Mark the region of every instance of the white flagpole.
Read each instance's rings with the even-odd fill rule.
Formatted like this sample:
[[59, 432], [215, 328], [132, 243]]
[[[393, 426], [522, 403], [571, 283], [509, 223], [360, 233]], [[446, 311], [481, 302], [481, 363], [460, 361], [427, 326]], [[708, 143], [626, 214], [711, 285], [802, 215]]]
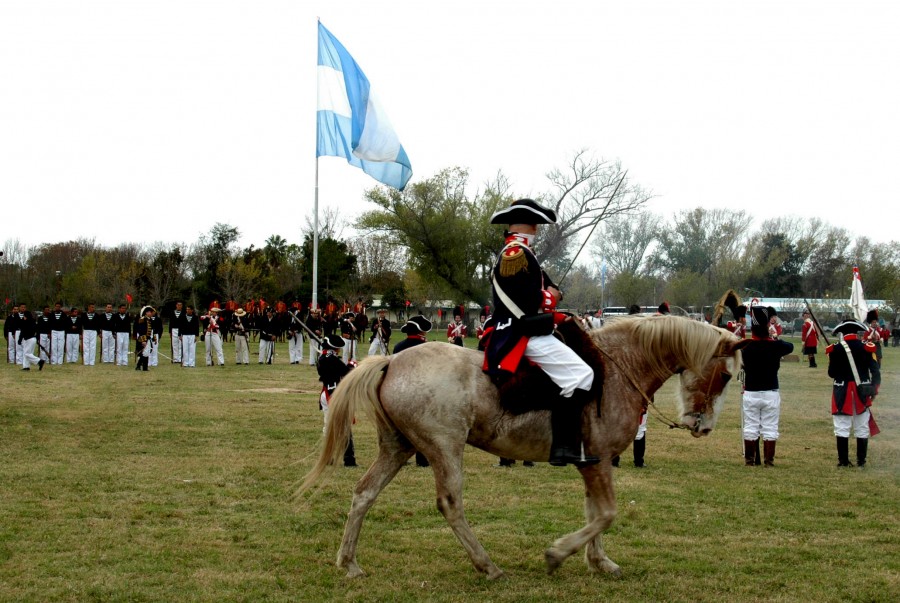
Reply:
[[312, 297], [311, 308], [318, 308], [317, 297], [317, 289], [318, 279], [317, 275], [318, 257], [318, 194], [319, 190], [318, 179], [319, 172], [318, 167], [318, 155], [316, 158], [315, 181], [314, 210], [313, 252], [312, 277]]

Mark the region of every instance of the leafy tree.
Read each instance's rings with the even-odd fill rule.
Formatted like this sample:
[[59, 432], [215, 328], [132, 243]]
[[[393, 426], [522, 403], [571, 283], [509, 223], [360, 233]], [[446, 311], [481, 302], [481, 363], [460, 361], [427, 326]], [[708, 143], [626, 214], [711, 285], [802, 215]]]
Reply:
[[674, 217], [674, 227], [660, 232], [659, 245], [654, 264], [665, 274], [692, 273], [704, 276], [709, 284], [714, 284], [720, 267], [725, 261], [737, 259], [742, 249], [747, 220], [745, 212], [722, 209], [711, 210], [698, 208], [681, 212]]
[[748, 263], [748, 274], [747, 283], [750, 287], [764, 292], [768, 297], [795, 297], [802, 294], [800, 272], [803, 261], [795, 246], [784, 233], [766, 233], [759, 240], [755, 258]]
[[592, 246], [592, 251], [596, 262], [605, 261], [614, 274], [623, 274], [637, 275], [642, 273], [646, 274], [649, 268], [647, 260], [651, 247], [659, 235], [662, 221], [660, 216], [647, 212], [640, 212], [632, 216], [615, 216], [605, 221], [602, 228], [594, 239]]
[[[346, 242], [327, 237], [320, 237], [318, 252], [318, 299], [326, 299], [328, 295], [333, 295], [337, 299], [350, 299], [356, 291], [357, 267], [356, 257], [352, 254]], [[312, 274], [313, 252], [313, 239], [312, 234], [307, 234], [304, 241], [302, 251], [302, 264], [304, 273]], [[309, 283], [304, 285], [302, 289], [304, 299], [310, 299], [312, 295], [312, 284], [310, 279]]]

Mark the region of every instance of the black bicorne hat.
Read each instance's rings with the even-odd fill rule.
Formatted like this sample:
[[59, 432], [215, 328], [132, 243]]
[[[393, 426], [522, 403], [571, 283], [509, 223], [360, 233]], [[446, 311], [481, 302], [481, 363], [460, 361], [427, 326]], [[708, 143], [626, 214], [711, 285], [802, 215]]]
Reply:
[[322, 340], [321, 346], [323, 350], [336, 350], [344, 347], [344, 342], [342, 338], [335, 334], [330, 334], [323, 337]]
[[869, 310], [866, 316], [866, 320], [865, 321], [867, 324], [872, 322], [873, 321], [877, 321], [879, 318], [877, 309], [872, 309], [874, 310]]
[[832, 332], [836, 334], [847, 335], [855, 334], [867, 330], [866, 326], [855, 320], [846, 320], [835, 327]]
[[346, 319], [353, 318], [357, 315], [354, 312], [350, 311], [349, 311], [342, 315], [342, 319]]
[[769, 308], [761, 306], [753, 306], [750, 308], [751, 320], [751, 333], [755, 336], [763, 338], [768, 337], [768, 325], [770, 317]]
[[490, 222], [492, 224], [549, 224], [556, 223], [557, 217], [555, 211], [540, 205], [532, 199], [520, 199], [512, 202], [509, 207], [499, 211], [492, 215]]
[[414, 335], [420, 333], [426, 333], [430, 331], [433, 325], [428, 319], [421, 315], [418, 315], [410, 318], [400, 329], [403, 333]]

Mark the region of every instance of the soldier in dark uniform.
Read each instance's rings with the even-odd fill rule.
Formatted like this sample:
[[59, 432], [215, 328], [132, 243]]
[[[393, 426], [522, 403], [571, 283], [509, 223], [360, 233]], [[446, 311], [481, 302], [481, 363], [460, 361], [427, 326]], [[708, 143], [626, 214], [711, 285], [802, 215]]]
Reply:
[[22, 366], [22, 370], [30, 371], [30, 365], [35, 363], [41, 371], [46, 361], [32, 354], [36, 343], [36, 323], [33, 316], [27, 311], [27, 307], [24, 303], [19, 305], [18, 310], [16, 323], [17, 331], [17, 344], [21, 346]]
[[127, 359], [129, 343], [131, 332], [132, 318], [127, 312], [127, 308], [125, 304], [120, 304], [117, 314], [113, 316], [113, 329], [116, 338], [115, 347], [115, 360], [117, 366], [127, 366]]
[[113, 305], [108, 303], [105, 308], [105, 312], [100, 317], [101, 360], [104, 363], [114, 363], [116, 360], [115, 354], [116, 346]]
[[272, 364], [274, 356], [274, 349], [275, 343], [281, 332], [279, 320], [275, 318], [273, 306], [266, 306], [265, 315], [258, 323], [259, 335], [259, 349], [258, 364]]
[[370, 346], [368, 352], [368, 356], [377, 355], [388, 355], [390, 349], [389, 344], [392, 331], [390, 321], [385, 316], [387, 311], [383, 308], [379, 308], [376, 312], [376, 317], [372, 322], [371, 329]]
[[[320, 339], [323, 337], [323, 322], [320, 308], [316, 307], [310, 307], [305, 322], [308, 328], [315, 333], [316, 337]], [[315, 365], [321, 352], [317, 339], [313, 337], [308, 337], [309, 341], [309, 366]]]
[[155, 310], [151, 313], [150, 317], [152, 328], [153, 342], [151, 353], [149, 360], [149, 366], [154, 367], [158, 367], [159, 350], [159, 346], [164, 330], [162, 318]]
[[84, 365], [89, 366], [95, 365], [96, 359], [97, 338], [101, 327], [99, 316], [95, 311], [95, 305], [91, 303], [87, 305], [86, 312], [81, 316], [82, 322], [82, 338], [83, 360]]
[[[857, 448], [857, 465], [863, 467], [866, 463], [871, 414], [869, 410], [881, 381], [880, 371], [875, 356], [876, 349], [872, 343], [864, 343], [860, 338], [860, 333], [866, 332], [866, 327], [858, 322], [849, 319], [836, 327], [832, 332], [841, 337], [840, 341], [827, 347], [826, 354], [829, 360], [828, 375], [834, 380], [831, 404], [839, 467], [848, 467], [853, 465], [849, 460], [849, 439], [851, 428], [856, 438]], [[856, 375], [854, 374], [853, 365], [855, 363]]]
[[[350, 369], [336, 353], [344, 346], [344, 341], [335, 334], [324, 336], [321, 345], [322, 350], [317, 367], [319, 378], [323, 385], [322, 391], [320, 395], [320, 408], [323, 412], [324, 423], [327, 428], [329, 400], [337, 385]], [[344, 467], [357, 467], [353, 438], [351, 432], [344, 455]]]
[[51, 333], [52, 327], [50, 306], [45, 305], [41, 314], [37, 319], [37, 343], [40, 350], [38, 355], [46, 362], [50, 362], [50, 357], [46, 350], [50, 350]]
[[553, 209], [544, 208], [531, 199], [513, 201], [512, 206], [493, 214], [491, 224], [509, 224], [504, 246], [491, 273], [493, 289], [493, 325], [486, 348], [485, 368], [493, 378], [502, 378], [504, 373], [514, 373], [523, 358], [540, 367], [559, 388], [561, 398], [552, 410], [551, 419], [553, 438], [549, 462], [556, 466], [577, 463], [586, 464], [599, 462], [598, 458], [584, 456], [580, 440], [582, 416], [585, 404], [590, 401], [594, 372], [576, 353], [552, 335], [557, 318], [553, 312], [561, 296], [560, 291], [541, 268], [531, 248], [539, 225], [557, 222]]
[[183, 302], [176, 301], [174, 310], [169, 320], [168, 327], [168, 331], [171, 342], [171, 351], [172, 355], [171, 362], [179, 364], [182, 362], [182, 342], [180, 336], [180, 327], [183, 315]]
[[351, 311], [344, 313], [340, 322], [340, 329], [341, 337], [344, 343], [342, 358], [345, 364], [349, 364], [352, 360], [354, 364], [358, 361], [357, 354], [358, 335], [355, 323], [355, 314]]
[[[427, 342], [427, 333], [431, 330], [433, 325], [428, 319], [423, 316], [419, 315], [410, 318], [399, 330], [408, 336], [396, 344], [393, 349], [393, 354], [396, 354], [408, 348], [423, 344]], [[429, 463], [426, 457], [420, 452], [416, 451], [415, 457], [417, 466], [422, 467], [428, 467]]]
[[79, 355], [81, 347], [82, 325], [78, 308], [72, 306], [65, 321], [65, 363], [77, 363], [79, 359]]
[[199, 335], [201, 322], [192, 305], [187, 305], [184, 313], [181, 318], [179, 326], [179, 337], [181, 342], [182, 354], [181, 352], [182, 367], [194, 368], [196, 365], [196, 342]]
[[136, 365], [135, 370], [139, 370], [148, 371], [149, 363], [150, 358], [154, 344], [153, 335], [153, 315], [155, 315], [155, 310], [150, 306], [145, 306], [141, 311], [139, 317], [134, 323], [134, 338], [136, 343], [135, 348]]
[[49, 349], [50, 355], [50, 364], [59, 365], [63, 364], [66, 334], [66, 313], [62, 310], [60, 302], [57, 302], [51, 314], [51, 341]]
[[18, 360], [17, 351], [17, 335], [16, 335], [19, 305], [14, 304], [4, 323], [4, 338], [7, 343], [7, 359], [9, 364], [16, 364]]

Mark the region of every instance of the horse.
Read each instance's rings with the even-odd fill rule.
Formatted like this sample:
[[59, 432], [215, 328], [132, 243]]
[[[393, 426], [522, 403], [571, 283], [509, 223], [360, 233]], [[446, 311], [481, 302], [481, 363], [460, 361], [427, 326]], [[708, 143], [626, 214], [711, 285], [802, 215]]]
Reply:
[[[514, 413], [501, 405], [497, 386], [482, 370], [483, 353], [438, 341], [416, 346], [392, 356], [368, 356], [341, 381], [330, 401], [329, 420], [318, 458], [297, 491], [301, 495], [312, 487], [343, 455], [357, 407], [364, 406], [377, 427], [379, 454], [355, 488], [336, 563], [352, 578], [365, 574], [356, 560], [357, 542], [364, 517], [383, 488], [391, 481], [417, 449], [427, 457], [434, 473], [438, 507], [477, 569], [493, 580], [503, 575], [472, 532], [464, 516], [462, 499], [464, 447], [468, 444], [500, 457], [536, 461], [548, 460], [552, 434], [548, 409]], [[707, 436], [714, 428], [730, 378], [740, 369], [742, 341], [728, 331], [679, 316], [622, 318], [586, 332], [571, 319], [558, 327], [566, 342], [595, 369], [596, 381], [602, 381], [602, 393], [587, 404], [582, 412], [582, 439], [585, 452], [601, 459], [598, 464], [576, 465], [585, 485], [585, 527], [557, 539], [545, 553], [548, 574], [556, 570], [564, 560], [586, 545], [585, 560], [590, 570], [620, 575], [621, 569], [605, 554], [601, 536], [616, 517], [616, 503], [612, 479], [612, 458], [622, 453], [635, 438], [641, 414], [652, 402], [652, 395], [667, 379], [679, 373], [680, 422], [671, 425], [686, 428], [695, 437]]]

